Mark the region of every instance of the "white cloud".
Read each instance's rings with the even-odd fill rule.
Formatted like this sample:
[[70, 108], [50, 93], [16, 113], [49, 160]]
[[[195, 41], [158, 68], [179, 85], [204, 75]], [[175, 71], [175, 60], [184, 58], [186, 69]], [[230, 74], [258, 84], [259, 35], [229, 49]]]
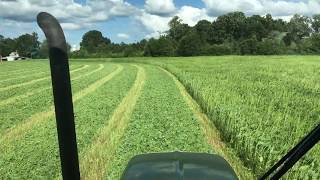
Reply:
[[73, 46], [72, 44], [71, 51], [71, 52], [80, 50], [80, 48], [79, 44], [74, 44]]
[[177, 14], [182, 20], [185, 23], [191, 26], [194, 26], [198, 21], [203, 20], [213, 21], [215, 18], [208, 15], [206, 10], [205, 9], [201, 9], [189, 6], [183, 6], [179, 11]]
[[64, 29], [71, 30], [75, 30], [80, 29], [85, 26], [83, 24], [71, 23], [61, 23], [62, 28]]
[[275, 16], [287, 16], [295, 14], [311, 15], [319, 12], [320, 4], [319, 0], [305, 0], [301, 1], [275, 0], [230, 0], [226, 1], [220, 0], [202, 0], [206, 6], [210, 15], [219, 15], [230, 12], [235, 11], [240, 11], [244, 12], [249, 15], [256, 14], [263, 15], [269, 13]]
[[159, 39], [161, 35], [165, 35], [165, 33], [157, 31], [158, 32], [153, 32], [149, 34], [148, 34], [144, 37], [147, 39], [156, 38], [154, 39]]
[[189, 6], [184, 6], [177, 10], [176, 13], [169, 17], [164, 17], [159, 15], [151, 14], [147, 12], [143, 11], [139, 16], [137, 16], [138, 21], [150, 32], [146, 37], [147, 38], [152, 38], [150, 37], [158, 38], [158, 37], [169, 29], [168, 23], [175, 15], [180, 17], [184, 23], [189, 24], [187, 25], [193, 26], [200, 20], [207, 20], [212, 21], [216, 18], [212, 17], [211, 17], [207, 14], [206, 9], [201, 9]]
[[162, 17], [157, 15], [153, 15], [143, 11], [140, 15], [135, 18], [149, 31], [154, 32], [163, 32], [168, 30], [169, 29], [168, 22], [170, 21], [171, 17]]
[[39, 12], [45, 11], [50, 13], [57, 17], [66, 29], [74, 30], [75, 29], [80, 29], [94, 23], [98, 22], [105, 21], [115, 16], [128, 16], [136, 13], [137, 9], [130, 4], [121, 0], [88, 0], [86, 4], [83, 5], [76, 3], [72, 0], [57, 0], [53, 1], [49, 0], [9, 0], [5, 1], [0, 1], [0, 18], [1, 18], [18, 22], [35, 22], [36, 16]]
[[[104, 22], [116, 17], [121, 16], [132, 17], [142, 28], [144, 32], [137, 32], [148, 34], [146, 38], [158, 37], [169, 29], [168, 22], [176, 15], [180, 17], [184, 22], [191, 26], [195, 25], [198, 21], [204, 19], [212, 21], [218, 16], [233, 11], [242, 11], [249, 15], [255, 14], [264, 15], [269, 12], [276, 18], [281, 18], [287, 21], [296, 13], [307, 15], [311, 15], [319, 13], [320, 5], [320, 0], [302, 0], [298, 1], [294, 0], [201, 0], [205, 3], [205, 8], [199, 8], [188, 6], [176, 7], [173, 0], [145, 0], [144, 9], [138, 9], [125, 0], [87, 0], [86, 3], [79, 4], [72, 0], [0, 0], [0, 19], [1, 23], [0, 32], [11, 35], [16, 34], [20, 34], [34, 31], [36, 15], [41, 11], [45, 11], [50, 13], [57, 17], [65, 30], [73, 30], [87, 28], [92, 28], [99, 22]], [[117, 36], [125, 39], [130, 38], [120, 32]], [[134, 38], [134, 35], [131, 31], [130, 33]]]
[[162, 15], [170, 15], [175, 12], [176, 8], [174, 4], [173, 0], [146, 0], [145, 4], [145, 8], [147, 12], [151, 14]]
[[293, 16], [294, 15], [289, 15], [287, 16], [276, 16], [272, 18], [277, 19], [282, 19], [284, 21], [289, 22]]
[[124, 33], [119, 33], [118, 32], [117, 37], [125, 39], [129, 39], [130, 37], [128, 34]]

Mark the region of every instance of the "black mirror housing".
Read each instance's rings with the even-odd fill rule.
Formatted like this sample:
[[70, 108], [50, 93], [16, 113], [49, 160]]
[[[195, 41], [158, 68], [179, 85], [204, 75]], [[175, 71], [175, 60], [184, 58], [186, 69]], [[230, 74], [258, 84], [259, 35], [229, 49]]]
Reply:
[[238, 179], [238, 178], [234, 171], [227, 161], [218, 155], [201, 153], [194, 153], [176, 152], [171, 153], [155, 153], [138, 155], [131, 159], [120, 180], [164, 180], [162, 179], [171, 180], [212, 180], [216, 179], [221, 180], [234, 180]]

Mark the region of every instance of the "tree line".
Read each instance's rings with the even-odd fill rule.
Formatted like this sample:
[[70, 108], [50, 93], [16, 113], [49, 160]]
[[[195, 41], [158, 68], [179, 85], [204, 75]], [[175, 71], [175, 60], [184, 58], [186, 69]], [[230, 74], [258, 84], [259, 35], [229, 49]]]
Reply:
[[35, 33], [31, 33], [33, 34], [26, 34], [22, 35], [17, 38], [13, 39], [9, 38], [5, 38], [4, 36], [0, 35], [0, 55], [3, 56], [8, 56], [11, 52], [18, 51], [21, 56], [28, 57], [34, 57], [36, 54], [40, 46], [40, 42], [38, 40], [38, 35]]
[[215, 21], [211, 22], [204, 20], [199, 21], [195, 26], [191, 27], [183, 23], [179, 17], [174, 17], [169, 23], [170, 28], [166, 34], [157, 39], [150, 39], [146, 45], [144, 51], [144, 55], [149, 56], [188, 56], [211, 55], [267, 55], [290, 54], [320, 54], [320, 15], [315, 15], [311, 17], [296, 14], [287, 22], [281, 19], [274, 19], [269, 13], [265, 16], [256, 15], [248, 16], [241, 12], [233, 12], [218, 17]]
[[[70, 53], [71, 58], [106, 57], [122, 57], [151, 56], [155, 57], [162, 56], [190, 56], [213, 55], [269, 55], [292, 54], [320, 54], [320, 14], [310, 17], [296, 14], [287, 22], [281, 19], [275, 19], [269, 14], [263, 16], [257, 15], [247, 16], [242, 12], [233, 12], [218, 17], [213, 21], [201, 20], [194, 26], [190, 26], [186, 24], [177, 16], [173, 17], [169, 23], [169, 30], [163, 34], [158, 38], [144, 39], [139, 42], [126, 44], [124, 43], [114, 43], [108, 38], [103, 36], [101, 32], [96, 30], [89, 31], [83, 35], [79, 50]], [[26, 34], [14, 39], [6, 38], [0, 35], [0, 55], [4, 56], [15, 50], [22, 56], [36, 58], [48, 58], [46, 41], [39, 43], [37, 33], [31, 34]]]
[[[17, 51], [20, 56], [30, 58], [37, 59], [44, 58], [48, 58], [48, 49], [47, 42], [45, 39], [43, 42], [39, 42], [38, 35], [38, 34], [34, 32], [31, 34], [24, 34], [16, 38], [5, 38], [4, 36], [0, 35], [0, 56], [4, 57], [9, 55], [11, 52], [15, 52]], [[70, 53], [71, 47], [67, 42], [68, 53]]]

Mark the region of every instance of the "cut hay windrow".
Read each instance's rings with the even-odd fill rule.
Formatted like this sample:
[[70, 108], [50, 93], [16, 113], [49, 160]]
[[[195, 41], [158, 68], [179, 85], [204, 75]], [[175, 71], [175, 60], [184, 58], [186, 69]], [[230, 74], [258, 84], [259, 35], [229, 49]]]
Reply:
[[[7, 146], [0, 154], [0, 177], [6, 179], [10, 179], [10, 177], [15, 177], [18, 179], [36, 179], [39, 177], [46, 179], [54, 179], [61, 174], [56, 129], [56, 124], [54, 115], [47, 120], [36, 125], [31, 129], [22, 137], [7, 145]], [[111, 118], [113, 112], [121, 102], [131, 88], [136, 78], [137, 68], [124, 64], [124, 70], [109, 81], [91, 93], [84, 97], [74, 103], [74, 109], [76, 126], [79, 157], [83, 157], [101, 128], [106, 124], [106, 120]], [[111, 65], [113, 71], [117, 66], [106, 62], [104, 69], [108, 69]], [[99, 111], [94, 111], [95, 109]]]
[[[28, 85], [34, 84], [38, 82], [50, 79], [50, 76], [46, 76], [48, 77], [45, 77], [33, 80], [26, 82], [13, 85], [12, 85], [5, 87], [0, 88], [0, 92], [3, 91], [9, 90], [15, 88]], [[89, 67], [89, 65], [84, 65], [83, 67], [70, 71], [70, 73], [74, 73], [75, 72], [80, 71]]]
[[[46, 80], [40, 81], [36, 83], [25, 86], [21, 86], [17, 88], [15, 88], [5, 91], [2, 92], [0, 96], [0, 101], [3, 101], [10, 98], [25, 94], [33, 90], [47, 87], [52, 86], [51, 81], [50, 75], [49, 74], [45, 76], [47, 76], [50, 77]], [[76, 68], [70, 70], [70, 77], [72, 78], [75, 76], [77, 76], [88, 72], [93, 70], [96, 67], [94, 66], [90, 66], [90, 67], [80, 71], [73, 72], [73, 70], [75, 70], [84, 66], [84, 64], [83, 64], [76, 66]], [[27, 82], [36, 79], [31, 77], [32, 78], [26, 79], [24, 81], [18, 80], [20, 81], [15, 81], [10, 85], [15, 85], [21, 83]], [[15, 83], [18, 82], [20, 83]]]
[[[10, 66], [14, 64], [9, 64], [7, 65], [9, 66], [5, 67], [0, 66], [0, 79], [15, 77], [27, 74], [32, 74], [40, 71], [49, 72], [49, 70], [48, 61], [33, 61], [28, 64], [27, 64], [20, 62], [16, 63], [14, 66]], [[77, 68], [78, 65], [71, 64], [70, 67], [70, 69]]]
[[[1, 135], [0, 140], [0, 144], [2, 144], [6, 142], [11, 142], [21, 137], [22, 136], [29, 130], [37, 124], [43, 121], [47, 120], [54, 115], [54, 106], [51, 106], [48, 111], [40, 112], [37, 113], [28, 118], [22, 122], [11, 128], [7, 130]], [[93, 92], [105, 83], [109, 81], [123, 70], [123, 66], [117, 64], [118, 68], [116, 70], [103, 78], [93, 83], [86, 88], [78, 92], [74, 95], [73, 96], [73, 101], [75, 102], [87, 95]], [[0, 146], [0, 153], [2, 148]]]
[[51, 87], [44, 87], [46, 88], [42, 88], [28, 92], [24, 93], [26, 94], [19, 95], [5, 99], [0, 101], [0, 106], [4, 106], [15, 102], [20, 100], [24, 100], [22, 99], [27, 98], [35, 94], [38, 94], [46, 90], [51, 89]]
[[11, 70], [6, 70], [6, 73], [1, 73], [0, 76], [1, 79], [6, 78], [12, 76], [18, 76], [22, 74], [27, 74], [35, 72], [38, 72], [43, 70], [43, 68], [38, 67], [36, 68], [25, 70], [26, 69], [22, 70], [20, 69], [9, 71]]
[[106, 121], [106, 125], [97, 135], [88, 151], [83, 158], [80, 158], [81, 176], [82, 179], [103, 179], [105, 176], [106, 170], [110, 165], [110, 161], [114, 154], [115, 149], [119, 146], [120, 139], [124, 133], [128, 123], [130, 116], [141, 93], [145, 82], [146, 78], [145, 70], [140, 66], [136, 66], [138, 69], [137, 76], [133, 86], [115, 110], [112, 115], [111, 119]]
[[104, 65], [103, 64], [99, 64], [99, 67], [96, 69], [92, 71], [87, 73], [73, 78], [74, 77], [71, 77], [71, 81], [74, 81], [80, 79], [84, 77], [89, 76], [97, 72], [101, 71], [104, 67]]
[[[0, 134], [4, 133], [7, 130], [22, 122], [33, 115], [39, 112], [43, 112], [47, 111], [53, 104], [52, 92], [51, 88], [38, 93], [32, 95], [21, 100], [15, 101], [0, 107], [0, 121], [3, 123], [0, 123]], [[86, 88], [91, 84], [113, 72], [118, 66], [111, 64], [98, 73], [92, 74], [91, 75], [72, 82], [72, 90], [73, 94], [75, 94]], [[9, 98], [35, 91], [41, 88], [51, 87], [50, 81], [44, 81], [39, 83], [25, 87], [18, 88], [11, 91], [6, 91], [5, 95], [0, 97], [0, 102]], [[74, 78], [94, 70], [97, 68], [98, 64], [94, 65], [84, 71], [81, 71], [77, 73], [71, 74], [71, 78]], [[16, 113], [12, 113], [13, 110]]]
[[[120, 179], [121, 174], [124, 170], [129, 160], [136, 155], [145, 153], [164, 152], [182, 151], [191, 152], [210, 152], [214, 151], [207, 142], [198, 122], [188, 107], [171, 77], [156, 67], [147, 65], [144, 65], [147, 77], [142, 93], [139, 98], [131, 115], [130, 120], [124, 134], [117, 144], [117, 147], [113, 155], [106, 161], [111, 164], [104, 169], [100, 168], [101, 171], [107, 171], [101, 179]], [[101, 150], [99, 156], [108, 156], [108, 149]], [[113, 139], [113, 136], [108, 137]], [[92, 161], [93, 165], [96, 162]], [[104, 162], [98, 162], [102, 164]]]
[[[220, 57], [132, 58], [102, 59], [73, 60], [69, 62], [78, 68], [88, 64], [91, 68], [71, 74], [75, 116], [78, 149], [81, 169], [85, 168], [87, 172], [84, 178], [98, 171], [96, 176], [105, 179], [119, 179], [129, 160], [139, 154], [158, 152], [171, 152], [175, 151], [215, 153], [222, 155], [231, 164], [241, 179], [254, 179], [259, 176], [278, 160], [317, 124], [320, 118], [320, 65], [318, 56], [269, 56], [265, 57], [253, 56], [218, 56]], [[50, 79], [29, 85], [10, 89], [0, 92], [0, 179], [53, 179], [61, 174], [57, 136]], [[283, 179], [320, 179], [320, 148], [318, 144], [296, 164]], [[13, 78], [30, 76], [21, 80], [12, 80], [12, 85], [38, 78], [35, 70], [33, 75], [28, 71], [34, 68], [42, 72], [49, 70], [47, 61], [32, 61], [27, 62], [3, 63], [0, 67], [0, 74]], [[142, 63], [146, 74], [146, 80], [140, 93], [133, 108], [123, 102], [137, 79], [137, 69], [129, 63]], [[123, 62], [124, 70], [110, 79], [105, 78], [118, 68], [119, 63]], [[22, 73], [16, 76], [10, 72]], [[165, 69], [158, 69], [159, 65]], [[2, 87], [6, 87], [3, 82]]]
[[[28, 73], [30, 72], [23, 73], [23, 74], [22, 78], [21, 76], [12, 77], [8, 78], [0, 78], [0, 84], [4, 83], [5, 82], [16, 80], [28, 79], [34, 77], [32, 76], [36, 76], [45, 74], [49, 74], [50, 72], [48, 71], [49, 69], [47, 71], [43, 71], [43, 69], [39, 69], [38, 72], [34, 73]], [[70, 71], [72, 71], [72, 68], [75, 66], [70, 66]], [[11, 73], [10, 74], [11, 76]]]
[[[29, 73], [29, 72], [20, 74], [16, 76], [7, 78], [0, 78], [0, 85], [5, 86], [2, 84], [6, 82], [10, 82], [12, 83], [13, 81], [16, 85], [17, 83], [18, 82], [23, 80], [27, 80], [32, 78], [36, 78], [40, 75], [44, 75], [44, 74], [48, 76], [50, 74], [49, 69], [45, 68], [48, 70], [41, 69], [37, 72], [33, 73]], [[76, 66], [70, 66], [70, 71], [72, 71], [74, 67], [79, 68]]]
[[19, 77], [5, 78], [1, 80], [0, 78], [0, 84], [6, 82], [16, 80], [30, 78], [31, 75], [31, 77], [34, 76], [46, 74], [50, 73], [48, 72], [38, 72], [36, 73], [31, 74], [21, 77]]
[[[0, 101], [0, 106], [3, 106], [14, 102], [26, 98], [35, 94], [38, 94], [46, 90], [51, 89], [51, 86], [43, 88], [41, 88], [30, 92], [24, 93], [26, 94], [19, 95], [3, 100]], [[87, 76], [89, 76], [97, 72], [101, 71], [104, 67], [104, 65], [103, 64], [99, 64], [99, 67], [96, 69], [92, 71], [85, 74], [82, 74], [72, 78], [71, 76], [71, 81], [73, 81], [78, 80]]]

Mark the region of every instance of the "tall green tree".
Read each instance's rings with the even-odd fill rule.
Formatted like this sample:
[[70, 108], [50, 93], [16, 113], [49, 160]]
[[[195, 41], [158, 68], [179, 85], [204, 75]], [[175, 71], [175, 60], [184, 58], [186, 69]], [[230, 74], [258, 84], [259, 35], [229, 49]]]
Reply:
[[101, 32], [96, 30], [92, 30], [84, 34], [82, 38], [82, 42], [80, 44], [81, 49], [85, 50], [89, 53], [97, 53], [100, 48], [101, 50], [101, 46], [107, 45], [111, 44], [111, 40], [103, 36]]
[[272, 55], [283, 54], [285, 49], [285, 46], [282, 41], [275, 39], [274, 39], [267, 38], [262, 41], [258, 43], [257, 48], [257, 54], [262, 55]]
[[48, 58], [49, 56], [48, 50], [49, 51], [48, 47], [47, 40], [45, 40], [41, 43], [38, 53], [38, 58]]
[[175, 42], [179, 42], [183, 37], [184, 36], [191, 30], [191, 26], [190, 28], [189, 25], [182, 23], [182, 20], [177, 16], [176, 16], [172, 18], [172, 19], [168, 24], [170, 28], [168, 32], [169, 37], [175, 41]]
[[211, 37], [213, 29], [212, 24], [212, 23], [206, 20], [200, 20], [194, 27], [194, 28], [199, 36], [200, 36], [200, 38], [204, 43], [209, 42], [207, 43], [212, 43]]
[[220, 32], [216, 34], [221, 36], [220, 37], [220, 38], [225, 39], [231, 39], [238, 40], [246, 36], [246, 17], [244, 13], [242, 12], [233, 12], [218, 17], [214, 24], [216, 32]]
[[314, 32], [319, 33], [320, 31], [320, 14], [316, 14], [318, 15], [314, 15], [312, 19], [312, 27], [314, 31]]
[[177, 50], [177, 54], [180, 56], [193, 56], [200, 55], [202, 50], [203, 44], [200, 37], [196, 32], [192, 31], [190, 32], [180, 40]]
[[3, 45], [4, 36], [0, 35], [0, 56], [2, 57], [3, 54], [4, 44]]
[[144, 54], [146, 56], [160, 57], [161, 56], [173, 56], [174, 54], [174, 46], [172, 41], [170, 38], [163, 36], [162, 36], [158, 39], [151, 38], [145, 47]]
[[0, 43], [0, 52], [2, 56], [7, 56], [12, 52], [16, 50], [16, 41], [14, 39], [8, 38], [4, 38]]
[[256, 37], [254, 35], [252, 38], [246, 39], [241, 42], [240, 41], [239, 48], [240, 46], [240, 51], [241, 55], [253, 55], [257, 54], [258, 49], [257, 45], [258, 47], [258, 41]]
[[16, 40], [16, 49], [18, 52], [20, 56], [29, 57], [33, 57], [31, 56], [35, 55], [39, 48], [40, 44], [39, 40], [38, 42], [38, 37], [37, 33], [33, 32], [32, 34], [26, 34], [19, 36]]
[[312, 30], [310, 26], [311, 22], [311, 20], [309, 17], [301, 15], [295, 14], [291, 19], [289, 23], [288, 24], [288, 33], [286, 39], [288, 45], [288, 42], [292, 42], [299, 43], [303, 38], [308, 37], [309, 37]]
[[[247, 17], [245, 21], [246, 33], [246, 37], [255, 37], [260, 41], [264, 38], [268, 36], [270, 27], [267, 27], [271, 25], [269, 24], [267, 19], [258, 15], [254, 15], [250, 17]], [[271, 20], [272, 22], [272, 19]]]

